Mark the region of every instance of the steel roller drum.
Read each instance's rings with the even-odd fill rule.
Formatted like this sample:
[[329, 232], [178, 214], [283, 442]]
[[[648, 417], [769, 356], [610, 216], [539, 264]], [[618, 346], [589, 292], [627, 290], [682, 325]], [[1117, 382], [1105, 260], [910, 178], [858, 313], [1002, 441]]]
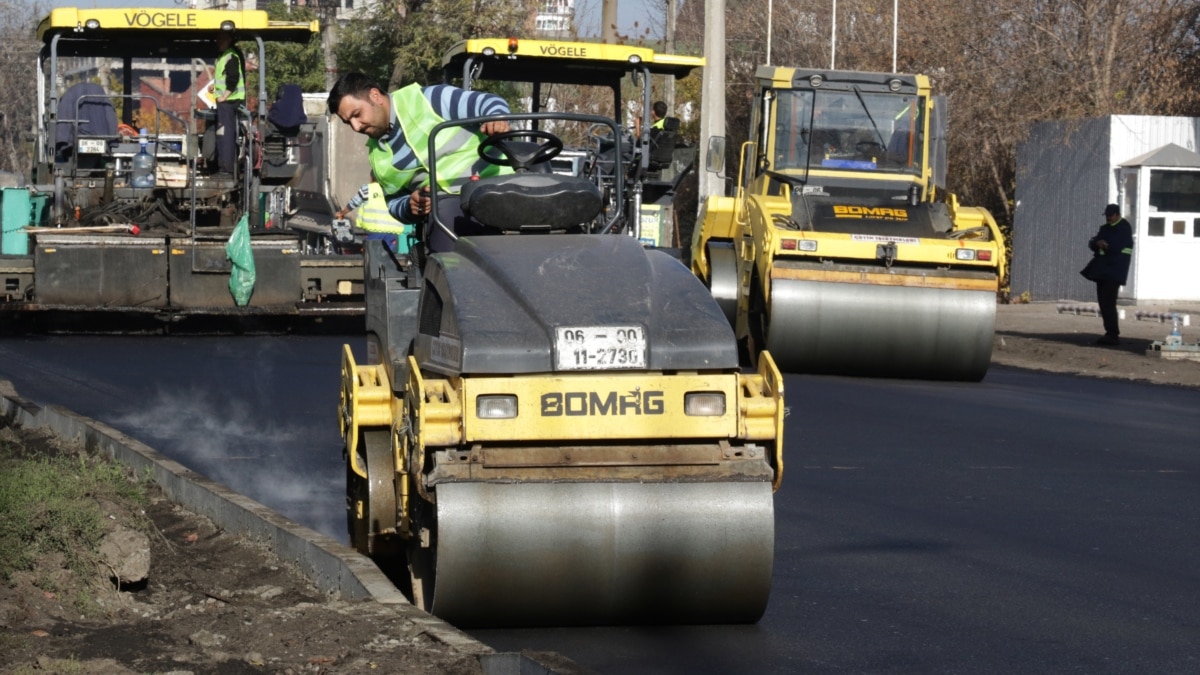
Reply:
[[432, 613], [458, 626], [483, 626], [660, 623], [737, 623], [758, 621], [765, 610], [770, 589], [774, 541], [772, 488], [769, 481], [701, 483], [453, 483], [437, 485], [437, 567]]
[[945, 380], [979, 381], [986, 374], [993, 346], [996, 308], [995, 292], [775, 279], [772, 285], [767, 346], [781, 370], [795, 372]]

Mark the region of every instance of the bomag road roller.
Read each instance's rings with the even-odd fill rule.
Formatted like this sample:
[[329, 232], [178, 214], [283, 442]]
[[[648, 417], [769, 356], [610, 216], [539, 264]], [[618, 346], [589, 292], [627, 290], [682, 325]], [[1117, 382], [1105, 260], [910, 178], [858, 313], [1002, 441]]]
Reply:
[[[38, 101], [32, 182], [24, 189], [37, 215], [5, 224], [5, 244], [0, 261], [0, 311], [15, 322], [111, 330], [178, 327], [192, 321], [258, 322], [286, 329], [308, 317], [320, 322], [340, 317], [360, 331], [363, 318], [361, 238], [335, 236], [329, 204], [323, 220], [312, 218], [302, 192], [326, 192], [329, 149], [325, 116], [309, 119], [299, 85], [282, 84], [267, 92], [273, 45], [304, 45], [320, 33], [317, 21], [276, 21], [257, 10], [56, 8], [39, 24], [38, 80], [29, 84]], [[231, 173], [220, 173], [217, 158], [218, 123], [211, 92], [219, 34], [231, 34], [248, 61], [244, 103], [237, 108], [233, 127], [220, 133], [235, 136], [236, 162]], [[230, 256], [230, 238], [247, 231], [242, 256]], [[237, 262], [247, 285], [235, 292], [230, 283]]]
[[[366, 253], [367, 345], [361, 366], [349, 344], [344, 348], [339, 416], [345, 444], [348, 528], [352, 545], [408, 584], [414, 604], [459, 626], [754, 622], [763, 614], [770, 589], [773, 555], [773, 492], [782, 479], [783, 384], [768, 352], [762, 354], [757, 372], [741, 372], [734, 333], [706, 288], [678, 259], [611, 230], [615, 214], [605, 214], [598, 140], [572, 175], [549, 171], [573, 126], [606, 125], [621, 145], [611, 117], [542, 113], [491, 117], [512, 121], [512, 131], [483, 140], [478, 153], [514, 170], [509, 174], [472, 180], [459, 195], [434, 195], [435, 199], [455, 199], [493, 234], [457, 238], [452, 250], [426, 254], [422, 240], [400, 257], [371, 240]], [[431, 132], [430, 158], [441, 129], [484, 122], [485, 118], [441, 123]], [[424, 241], [433, 226], [452, 231], [436, 218], [424, 226]]]
[[814, 373], [976, 381], [985, 376], [991, 356], [998, 287], [1005, 271], [1005, 250], [999, 228], [986, 209], [962, 206], [945, 188], [945, 98], [932, 96], [928, 77], [922, 76], [761, 66], [757, 71], [750, 140], [742, 146], [735, 195], [707, 197], [692, 242], [692, 267], [718, 300], [750, 355], [768, 348], [783, 371]]

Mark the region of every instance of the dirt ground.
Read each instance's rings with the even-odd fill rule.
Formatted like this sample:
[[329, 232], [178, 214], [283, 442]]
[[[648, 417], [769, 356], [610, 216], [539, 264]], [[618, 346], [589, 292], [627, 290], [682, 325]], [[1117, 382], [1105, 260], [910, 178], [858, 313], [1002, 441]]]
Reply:
[[[263, 673], [349, 673], [462, 674], [483, 672], [479, 658], [438, 640], [394, 610], [368, 602], [348, 602], [326, 597], [296, 572], [259, 547], [218, 530], [212, 523], [157, 497], [147, 511], [153, 525], [150, 575], [145, 584], [119, 589], [107, 579], [74, 580], [81, 592], [98, 592], [99, 616], [81, 617], [67, 593], [47, 594], [25, 577], [0, 590], [0, 673], [40, 673], [112, 675], [132, 673], [216, 674]], [[993, 363], [1013, 367], [1200, 388], [1200, 361], [1172, 360], [1146, 354], [1153, 341], [1165, 339], [1172, 325], [1150, 317], [1139, 320], [1136, 313], [1162, 314], [1174, 309], [1188, 314], [1193, 325], [1180, 328], [1184, 343], [1195, 345], [1200, 337], [1200, 307], [1126, 307], [1120, 346], [1104, 347], [1093, 344], [1102, 332], [1093, 305], [1082, 303], [1003, 304], [998, 309]], [[0, 432], [33, 444], [55, 441], [26, 432], [0, 428]], [[112, 523], [121, 523], [134, 517], [120, 505], [109, 505]], [[565, 661], [563, 670], [583, 670]], [[543, 662], [556, 659], [553, 655], [538, 655]]]
[[[65, 675], [120, 675], [136, 673], [208, 674], [273, 673], [340, 673], [471, 674], [483, 672], [479, 658], [437, 640], [401, 613], [373, 602], [347, 602], [325, 596], [300, 574], [257, 545], [218, 530], [211, 521], [182, 509], [157, 495], [145, 511], [151, 521], [149, 574], [146, 581], [120, 588], [104, 574], [95, 579], [73, 579], [57, 560], [45, 560], [38, 573], [51, 573], [60, 591], [52, 594], [34, 585], [37, 574], [19, 574], [11, 586], [0, 585], [0, 673], [49, 673]], [[58, 442], [38, 432], [1, 428], [2, 440], [35, 447]], [[101, 506], [113, 526], [133, 527], [137, 517], [130, 506], [104, 502]], [[98, 609], [85, 618], [74, 601], [80, 593], [93, 595]]]
[[[1096, 303], [1058, 302], [1002, 305], [998, 307], [992, 363], [1012, 367], [1106, 378], [1135, 380], [1158, 384], [1200, 388], [1200, 360], [1174, 360], [1161, 356], [1180, 353], [1152, 349], [1152, 343], [1165, 341], [1172, 328], [1172, 321], [1160, 319], [1172, 313], [1188, 318], [1190, 326], [1179, 325], [1179, 331], [1184, 345], [1195, 347], [1200, 339], [1200, 305], [1150, 305], [1121, 307], [1125, 316], [1120, 322], [1121, 338], [1118, 346], [1101, 346], [1094, 343], [1103, 333], [1101, 320], [1095, 312]], [[1199, 359], [1200, 353], [1192, 352]]]

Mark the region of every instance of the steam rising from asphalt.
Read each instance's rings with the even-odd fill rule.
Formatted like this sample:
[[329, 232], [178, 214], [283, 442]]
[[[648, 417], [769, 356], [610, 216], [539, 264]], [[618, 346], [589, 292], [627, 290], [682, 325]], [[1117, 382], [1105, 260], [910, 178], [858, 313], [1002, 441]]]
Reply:
[[[303, 427], [286, 427], [273, 419], [273, 403], [254, 396], [219, 397], [211, 392], [160, 391], [149, 404], [114, 421], [114, 426], [136, 429], [138, 438], [175, 461], [310, 528], [341, 541], [346, 538], [345, 527], [344, 470], [332, 414], [308, 415]], [[332, 444], [323, 440], [331, 435]]]

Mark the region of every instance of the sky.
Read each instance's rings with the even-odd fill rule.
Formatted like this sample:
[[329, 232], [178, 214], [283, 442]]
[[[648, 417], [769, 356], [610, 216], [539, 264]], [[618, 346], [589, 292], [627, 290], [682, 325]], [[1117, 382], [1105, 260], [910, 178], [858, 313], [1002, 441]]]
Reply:
[[[649, 26], [655, 31], [662, 30], [653, 24], [662, 25], [663, 0], [617, 0], [619, 33], [627, 34], [632, 33], [636, 24], [639, 34]], [[42, 0], [39, 4], [56, 8], [61, 7], [169, 7], [186, 6], [187, 2], [177, 3], [173, 0], [49, 0]], [[600, 16], [602, 0], [576, 0], [576, 9], [580, 16], [578, 22], [582, 30], [598, 37], [600, 30]], [[652, 20], [652, 15], [657, 18]]]

